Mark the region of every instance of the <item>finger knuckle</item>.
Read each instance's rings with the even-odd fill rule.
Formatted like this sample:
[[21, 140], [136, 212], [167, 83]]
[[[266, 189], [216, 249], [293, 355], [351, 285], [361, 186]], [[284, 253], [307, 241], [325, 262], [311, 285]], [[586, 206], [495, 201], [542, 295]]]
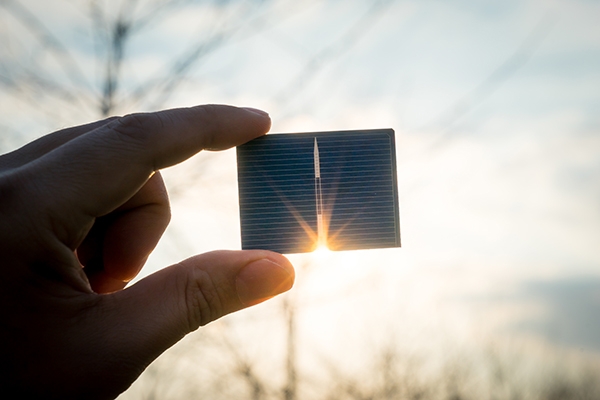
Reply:
[[194, 110], [202, 128], [206, 133], [203, 138], [204, 142], [202, 147], [205, 149], [213, 149], [217, 147], [215, 144], [216, 140], [216, 133], [222, 131], [222, 114], [219, 107], [216, 105], [205, 105], [198, 107]]
[[208, 273], [200, 269], [186, 269], [187, 277], [184, 290], [184, 299], [185, 315], [187, 315], [187, 320], [189, 331], [192, 331], [216, 319], [223, 314], [223, 305], [219, 296], [218, 288], [214, 281]]
[[165, 123], [164, 119], [158, 114], [149, 113], [147, 114], [130, 114], [123, 117], [119, 118], [111, 124], [112, 131], [118, 135], [120, 139], [135, 144], [142, 146], [146, 145], [148, 141], [153, 140], [153, 132], [154, 132], [164, 127]]

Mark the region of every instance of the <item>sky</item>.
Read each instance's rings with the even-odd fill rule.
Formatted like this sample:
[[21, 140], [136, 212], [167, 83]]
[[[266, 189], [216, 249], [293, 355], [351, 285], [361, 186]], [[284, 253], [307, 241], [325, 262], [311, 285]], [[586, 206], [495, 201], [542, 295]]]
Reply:
[[[273, 118], [272, 133], [377, 128], [394, 128], [396, 135], [402, 249], [333, 253], [320, 260], [313, 255], [289, 256], [298, 266], [298, 283], [288, 297], [298, 302], [303, 344], [335, 358], [341, 351], [359, 358], [360, 344], [397, 339], [403, 343], [420, 340], [421, 348], [442, 341], [440, 330], [457, 342], [500, 336], [531, 340], [594, 357], [600, 350], [600, 250], [600, 115], [600, 3], [587, 0], [557, 1], [360, 1], [309, 0], [229, 3], [225, 8], [200, 2], [185, 9], [174, 9], [164, 18], [136, 33], [126, 49], [127, 59], [121, 72], [122, 113], [204, 103], [224, 103], [264, 108]], [[173, 202], [173, 222], [142, 274], [146, 274], [195, 253], [221, 248], [240, 248], [235, 150], [203, 154], [164, 173]], [[70, 82], [50, 54], [32, 39], [8, 7], [0, 8], [3, 73], [15, 59], [25, 60], [75, 93], [97, 96], [102, 70], [97, 61], [88, 10], [72, 2], [29, 0], [21, 2], [60, 40], [78, 62], [86, 80]], [[52, 117], [42, 115], [24, 101], [14, 101], [14, 92], [5, 85], [0, 92], [4, 150], [59, 127], [99, 118], [93, 107], [66, 105], [46, 98], [44, 106]], [[169, 61], [202, 38], [224, 31], [231, 32], [190, 68], [174, 94], [163, 100], [150, 94], [137, 103], [127, 102], [127, 95], [142, 82], [169, 71]], [[265, 304], [230, 321], [267, 321], [274, 310]]]

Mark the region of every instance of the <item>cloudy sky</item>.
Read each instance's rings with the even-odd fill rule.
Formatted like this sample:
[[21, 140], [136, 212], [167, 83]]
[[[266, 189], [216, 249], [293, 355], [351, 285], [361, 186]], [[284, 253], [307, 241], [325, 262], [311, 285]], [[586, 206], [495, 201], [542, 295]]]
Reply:
[[[291, 257], [300, 266], [296, 297], [302, 306], [302, 331], [311, 345], [324, 350], [343, 332], [350, 342], [379, 332], [403, 332], [404, 338], [442, 329], [467, 339], [476, 334], [532, 337], [559, 347], [583, 349], [592, 355], [600, 346], [600, 262], [600, 26], [600, 3], [589, 0], [477, 1], [473, 0], [379, 1], [261, 1], [197, 2], [190, 6], [165, 9], [162, 17], [136, 31], [126, 46], [115, 113], [201, 103], [226, 103], [263, 108], [271, 113], [274, 133], [391, 127], [396, 130], [402, 249], [332, 254], [321, 260], [308, 255]], [[27, 12], [8, 1], [0, 10], [1, 59], [4, 84], [0, 91], [2, 142], [5, 150], [49, 130], [99, 117], [97, 101], [102, 92], [103, 58], [102, 35], [96, 35], [90, 10], [77, 2], [23, 0]], [[235, 161], [235, 150], [217, 154], [205, 154], [165, 173], [173, 194], [173, 223], [145, 271], [150, 272], [197, 252], [240, 246]], [[84, 99], [82, 104], [46, 96], [43, 108], [17, 93], [9, 80], [24, 64]], [[172, 74], [182, 65], [172, 61], [195, 50], [201, 53], [168, 96], [155, 88], [136, 99], [135, 94], [149, 82]], [[34, 15], [64, 48], [51, 51], [36, 38], [24, 16]], [[106, 22], [119, 15], [120, 2], [100, 1]], [[68, 52], [75, 60], [82, 77], [67, 74], [60, 63]], [[143, 2], [132, 12], [144, 15]], [[267, 311], [259, 307], [252, 316]]]

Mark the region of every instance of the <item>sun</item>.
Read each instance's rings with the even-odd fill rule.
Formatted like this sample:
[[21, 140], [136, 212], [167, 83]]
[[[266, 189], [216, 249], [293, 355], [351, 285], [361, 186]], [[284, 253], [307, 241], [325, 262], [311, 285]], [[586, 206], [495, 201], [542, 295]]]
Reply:
[[313, 251], [313, 253], [319, 253], [317, 254], [326, 253], [330, 253], [331, 251], [327, 245], [326, 243], [324, 244], [319, 244]]
[[321, 262], [325, 261], [330, 258], [333, 252], [330, 250], [325, 240], [323, 240], [318, 242], [315, 248], [311, 253], [311, 257], [317, 262]]

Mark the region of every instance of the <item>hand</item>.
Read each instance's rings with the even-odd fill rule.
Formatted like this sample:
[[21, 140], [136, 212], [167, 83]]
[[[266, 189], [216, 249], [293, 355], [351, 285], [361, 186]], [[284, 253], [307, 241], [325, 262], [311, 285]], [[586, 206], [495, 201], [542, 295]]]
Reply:
[[266, 251], [218, 251], [196, 256], [164, 269], [123, 290], [127, 282], [136, 276], [163, 232], [170, 218], [169, 203], [159, 170], [183, 161], [203, 149], [222, 150], [248, 141], [265, 133], [270, 127], [270, 118], [258, 110], [221, 106], [200, 106], [110, 119], [53, 133], [0, 158], [0, 393], [11, 398], [112, 398], [124, 391], [155, 358], [189, 332], [222, 316], [260, 302], [289, 289], [294, 281], [294, 269], [282, 255]]

